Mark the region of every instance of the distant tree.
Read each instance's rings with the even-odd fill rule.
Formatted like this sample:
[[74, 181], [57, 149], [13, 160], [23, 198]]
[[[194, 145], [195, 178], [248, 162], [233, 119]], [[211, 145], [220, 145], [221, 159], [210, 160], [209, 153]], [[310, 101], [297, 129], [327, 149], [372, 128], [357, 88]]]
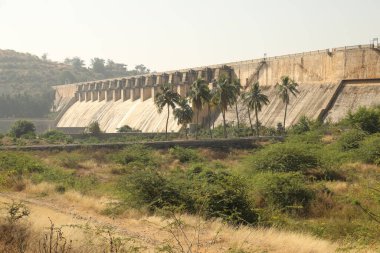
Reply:
[[94, 72], [99, 73], [105, 74], [106, 71], [105, 66], [105, 60], [100, 58], [95, 58], [91, 59], [91, 67]]
[[74, 69], [80, 69], [84, 67], [84, 62], [81, 58], [77, 57], [75, 57], [71, 59], [71, 65], [72, 65]]
[[290, 94], [291, 94], [296, 97], [299, 92], [298, 88], [297, 90], [298, 85], [296, 82], [287, 76], [282, 76], [281, 79], [281, 83], [277, 83], [275, 86], [276, 90], [277, 88], [277, 93], [280, 98], [285, 105], [285, 111], [284, 116], [283, 125], [284, 131], [286, 128], [286, 124], [285, 126], [287, 114], [287, 108], [290, 101]]
[[193, 116], [193, 111], [190, 105], [189, 104], [187, 99], [183, 98], [181, 98], [178, 103], [178, 105], [179, 107], [174, 109], [174, 116], [176, 120], [177, 118], [178, 124], [181, 124], [185, 130], [186, 139], [188, 139], [188, 137], [187, 124], [191, 123]]
[[246, 93], [243, 93], [243, 101], [246, 106], [247, 106], [249, 119], [252, 133], [253, 135], [253, 130], [252, 123], [250, 115], [250, 111], [252, 108], [255, 112], [256, 122], [256, 135], [259, 136], [259, 125], [258, 114], [262, 109], [262, 105], [266, 105], [270, 102], [269, 101], [268, 97], [264, 94], [263, 94], [259, 84], [259, 82], [255, 82]]
[[176, 104], [180, 103], [179, 102], [181, 97], [178, 93], [174, 91], [174, 88], [172, 84], [165, 84], [161, 86], [160, 87], [160, 92], [157, 93], [155, 97], [155, 104], [157, 107], [159, 113], [161, 113], [162, 112], [164, 107], [167, 106], [167, 117], [166, 124], [165, 133], [166, 141], [168, 138], [167, 131], [170, 112], [170, 106], [174, 111]]
[[239, 115], [238, 108], [238, 103], [237, 103], [240, 96], [240, 92], [242, 87], [240, 81], [240, 79], [234, 79], [232, 82], [232, 86], [234, 87], [233, 91], [234, 93], [234, 100], [233, 102], [235, 106], [235, 111], [237, 120], [237, 124], [238, 130], [240, 127]]
[[218, 105], [222, 113], [223, 121], [223, 123], [224, 137], [227, 138], [226, 121], [225, 115], [227, 110], [228, 106], [232, 106], [236, 100], [235, 86], [229, 82], [228, 78], [224, 77], [226, 76], [222, 76], [218, 79], [213, 98], [214, 103]]
[[68, 84], [69, 83], [73, 83], [77, 81], [76, 77], [75, 77], [71, 71], [67, 70], [64, 71], [59, 74], [60, 83]]
[[108, 59], [106, 64], [105, 67], [107, 74], [107, 76], [112, 77], [118, 76], [122, 76], [127, 75], [127, 65], [120, 63], [116, 63], [112, 60]]
[[135, 66], [135, 70], [137, 71], [137, 74], [146, 74], [150, 72], [149, 68], [148, 70], [147, 67], [142, 64], [140, 64]]
[[189, 96], [192, 102], [196, 109], [196, 126], [197, 124], [196, 131], [196, 140], [198, 137], [198, 133], [199, 117], [199, 113], [202, 109], [204, 104], [210, 101], [210, 91], [206, 81], [202, 79], [196, 79], [191, 86]]
[[25, 135], [35, 135], [35, 126], [32, 122], [24, 120], [18, 120], [20, 121], [16, 121], [10, 130], [10, 135], [14, 137], [19, 138]]

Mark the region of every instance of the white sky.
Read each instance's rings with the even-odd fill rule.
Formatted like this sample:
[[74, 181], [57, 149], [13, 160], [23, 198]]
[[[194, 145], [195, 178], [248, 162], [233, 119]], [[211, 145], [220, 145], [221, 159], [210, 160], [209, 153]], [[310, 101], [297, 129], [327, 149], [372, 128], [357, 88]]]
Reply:
[[98, 57], [128, 64], [129, 70], [141, 62], [153, 70], [160, 71], [236, 61], [262, 57], [265, 52], [270, 56], [349, 45], [368, 44], [371, 38], [380, 37], [380, 0], [209, 0], [78, 0], [0, 0], [0, 48], [32, 53], [40, 56], [47, 52], [49, 60], [60, 61], [67, 57], [80, 56], [88, 65], [90, 58]]

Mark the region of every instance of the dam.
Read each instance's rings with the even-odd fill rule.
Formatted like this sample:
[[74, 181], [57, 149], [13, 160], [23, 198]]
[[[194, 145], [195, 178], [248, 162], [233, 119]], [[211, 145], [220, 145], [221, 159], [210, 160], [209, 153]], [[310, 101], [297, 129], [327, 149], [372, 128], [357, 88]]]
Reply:
[[[166, 113], [159, 114], [154, 103], [154, 98], [160, 86], [166, 83], [172, 83], [179, 94], [186, 97], [192, 83], [198, 78], [202, 78], [212, 86], [213, 81], [218, 79], [222, 74], [232, 78], [239, 78], [244, 89], [254, 82], [258, 81], [271, 102], [263, 108], [259, 116], [260, 122], [266, 126], [275, 126], [283, 120], [284, 106], [276, 94], [275, 86], [282, 76], [288, 76], [298, 83], [300, 93], [295, 97], [291, 97], [286, 123], [287, 127], [296, 123], [301, 116], [335, 122], [343, 118], [349, 110], [354, 110], [362, 106], [370, 106], [380, 104], [380, 47], [375, 44], [363, 45], [335, 48], [295, 54], [192, 68], [156, 73], [63, 85], [54, 86], [55, 92], [54, 110], [58, 112], [56, 123], [57, 129], [68, 129], [85, 128], [92, 122], [97, 121], [104, 132], [112, 133], [122, 126], [126, 125], [144, 132], [160, 132], [165, 131]], [[238, 105], [239, 115], [242, 122], [248, 122], [247, 109], [239, 101]], [[180, 127], [170, 112], [168, 131], [179, 131]], [[236, 122], [235, 108], [229, 108], [226, 114], [226, 120], [231, 123]], [[212, 119], [216, 125], [223, 123], [219, 111], [214, 109]], [[200, 122], [206, 123], [206, 116], [202, 116]], [[201, 115], [208, 115], [202, 111]]]

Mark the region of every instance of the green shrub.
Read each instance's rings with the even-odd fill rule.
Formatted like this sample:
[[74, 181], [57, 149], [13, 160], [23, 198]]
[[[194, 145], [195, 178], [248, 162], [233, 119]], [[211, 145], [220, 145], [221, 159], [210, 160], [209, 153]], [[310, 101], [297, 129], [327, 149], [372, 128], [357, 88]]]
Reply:
[[40, 136], [42, 139], [46, 139], [48, 142], [53, 143], [66, 142], [70, 139], [62, 132], [57, 130], [51, 130], [46, 132]]
[[65, 152], [61, 152], [57, 155], [58, 165], [67, 168], [72, 169], [76, 169], [81, 168], [81, 167], [80, 163], [84, 161], [86, 158], [84, 155], [76, 152], [69, 152], [63, 151]]
[[303, 145], [306, 144], [318, 144], [318, 145], [322, 143], [321, 140], [323, 136], [323, 134], [321, 131], [317, 130], [310, 130], [312, 131], [308, 131], [301, 134], [291, 134], [287, 136], [286, 141], [288, 143], [299, 143]]
[[267, 173], [259, 174], [254, 178], [254, 182], [258, 188], [258, 192], [264, 200], [267, 205], [280, 210], [284, 211], [288, 211], [299, 210], [306, 211], [310, 203], [314, 197], [314, 193], [312, 189], [307, 185], [307, 180], [302, 174], [298, 173], [290, 172], [292, 173]]
[[370, 133], [375, 133], [380, 131], [380, 109], [378, 108], [369, 108], [361, 107], [354, 113], [349, 113], [345, 120], [347, 122], [351, 125], [357, 127], [361, 128], [362, 130], [367, 132]]
[[26, 154], [17, 152], [8, 152], [0, 151], [0, 171], [16, 172], [16, 173], [20, 174], [29, 173], [33, 173], [37, 172], [38, 173], [43, 172], [46, 168], [38, 161], [34, 158]]
[[25, 136], [29, 137], [27, 138], [35, 137], [35, 127], [33, 123], [25, 120], [18, 120], [20, 121], [16, 121], [10, 130], [10, 135], [14, 137], [19, 138]]
[[305, 116], [301, 116], [298, 122], [299, 123], [297, 123], [291, 127], [290, 132], [294, 133], [299, 134], [310, 131], [311, 129], [311, 125], [312, 123], [310, 119]]
[[111, 159], [120, 164], [124, 165], [142, 167], [151, 166], [155, 166], [159, 164], [158, 162], [158, 158], [157, 156], [152, 149], [147, 147], [143, 145], [136, 144], [134, 145], [128, 146], [128, 147], [121, 151], [115, 154], [111, 155]]
[[376, 134], [368, 137], [360, 144], [360, 147], [358, 151], [359, 156], [362, 161], [366, 163], [372, 163], [378, 165], [380, 165], [380, 134]]
[[117, 132], [121, 133], [128, 132], [132, 132], [133, 130], [133, 128], [129, 127], [131, 126], [125, 125], [119, 128], [117, 128]]
[[258, 215], [253, 209], [252, 203], [250, 202], [246, 191], [247, 187], [242, 178], [233, 175], [225, 171], [214, 171], [206, 169], [196, 168], [189, 172], [190, 194], [194, 201], [195, 209], [196, 210], [207, 218], [218, 217], [232, 224], [252, 224], [258, 222]]
[[188, 201], [189, 197], [183, 197], [180, 191], [173, 186], [165, 177], [161, 175], [154, 169], [147, 168], [145, 169], [136, 169], [132, 170], [126, 175], [122, 177], [119, 183], [119, 188], [125, 193], [130, 193], [129, 198], [127, 198], [127, 202], [131, 203], [135, 207], [147, 207], [151, 211], [155, 211], [156, 209], [169, 208], [169, 209], [178, 208]]
[[164, 174], [152, 168], [136, 169], [130, 169], [127, 174], [121, 177], [119, 184], [120, 189], [125, 197], [125, 202], [135, 207], [139, 208], [144, 207], [151, 211], [160, 210], [160, 209], [179, 210], [189, 213], [196, 213], [208, 218], [218, 217], [232, 224], [249, 223], [249, 224], [257, 222], [258, 216], [253, 209], [246, 192], [246, 186], [241, 178], [234, 176], [227, 172], [221, 171], [216, 172], [197, 166], [197, 167], [185, 173], [180, 170]]
[[88, 126], [87, 129], [86, 129], [88, 133], [96, 135], [96, 134], [100, 134], [102, 132], [100, 128], [99, 122], [97, 121], [93, 121], [95, 122], [91, 122]]
[[196, 150], [188, 148], [178, 147], [180, 146], [176, 146], [174, 147], [169, 149], [169, 153], [176, 159], [178, 159], [181, 163], [192, 162], [197, 162], [201, 160]]
[[339, 138], [337, 142], [337, 143], [339, 147], [342, 151], [346, 151], [359, 148], [359, 145], [362, 140], [366, 137], [366, 133], [364, 131], [356, 129], [352, 129], [343, 133]]
[[315, 146], [306, 144], [288, 142], [290, 143], [279, 143], [270, 145], [259, 151], [250, 157], [250, 163], [253, 169], [261, 171], [285, 172], [296, 171], [302, 171], [319, 166], [319, 162], [316, 155], [311, 151], [316, 148]]

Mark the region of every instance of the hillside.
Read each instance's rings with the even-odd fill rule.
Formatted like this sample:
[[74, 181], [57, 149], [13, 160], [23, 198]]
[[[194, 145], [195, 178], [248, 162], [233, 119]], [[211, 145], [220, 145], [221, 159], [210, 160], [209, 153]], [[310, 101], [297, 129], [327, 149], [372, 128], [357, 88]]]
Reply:
[[77, 70], [71, 66], [65, 64], [42, 59], [37, 56], [26, 53], [21, 53], [11, 50], [0, 50], [0, 94], [21, 94], [25, 92], [35, 94], [46, 93], [46, 87], [59, 84], [63, 84], [66, 82], [72, 82], [88, 80], [93, 80], [104, 77], [102, 75], [85, 68]]
[[138, 65], [135, 69], [128, 71], [124, 64], [118, 64], [109, 59], [106, 63], [105, 59], [93, 58], [91, 68], [86, 68], [83, 62], [80, 58], [66, 59], [67, 64], [51, 61], [43, 57], [39, 57], [28, 53], [20, 53], [13, 50], [0, 50], [0, 117], [44, 117], [49, 113], [53, 100], [53, 90], [49, 88], [54, 85], [117, 77], [145, 73], [148, 71], [144, 65]]

